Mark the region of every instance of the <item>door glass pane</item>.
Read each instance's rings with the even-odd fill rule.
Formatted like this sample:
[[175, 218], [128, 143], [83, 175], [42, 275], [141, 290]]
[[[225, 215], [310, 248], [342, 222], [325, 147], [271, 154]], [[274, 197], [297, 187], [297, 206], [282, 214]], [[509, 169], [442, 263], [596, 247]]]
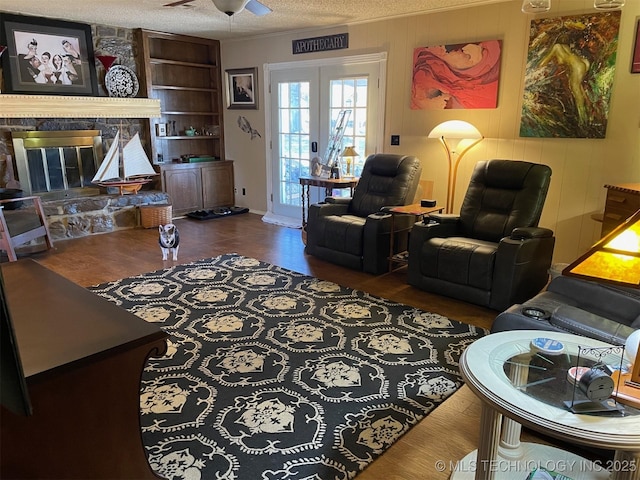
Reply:
[[330, 113], [331, 123], [330, 132], [334, 128], [338, 113], [343, 109], [350, 109], [351, 113], [345, 131], [342, 144], [343, 148], [347, 146], [354, 146], [356, 151], [359, 155], [354, 161], [353, 175], [358, 176], [361, 174], [362, 168], [365, 158], [365, 151], [367, 132], [368, 82], [367, 77], [357, 77], [353, 78], [344, 78], [331, 80], [330, 87], [331, 100], [330, 98], [331, 111]]
[[310, 82], [285, 82], [279, 84], [279, 154], [279, 195], [281, 204], [293, 206], [301, 206], [301, 187], [299, 183], [299, 177], [309, 175], [310, 161], [310, 107], [309, 100]]

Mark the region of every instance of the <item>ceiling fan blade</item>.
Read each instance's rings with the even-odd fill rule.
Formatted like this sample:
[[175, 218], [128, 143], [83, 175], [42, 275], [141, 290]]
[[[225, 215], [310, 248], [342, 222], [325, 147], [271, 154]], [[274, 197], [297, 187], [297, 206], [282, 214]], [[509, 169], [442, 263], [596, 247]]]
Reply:
[[262, 16], [272, 12], [272, 10], [268, 7], [256, 0], [249, 0], [245, 7], [245, 9], [249, 11], [258, 16]]
[[167, 7], [171, 7], [180, 6], [185, 4], [190, 3], [195, 0], [179, 0], [177, 1], [163, 5], [163, 6]]

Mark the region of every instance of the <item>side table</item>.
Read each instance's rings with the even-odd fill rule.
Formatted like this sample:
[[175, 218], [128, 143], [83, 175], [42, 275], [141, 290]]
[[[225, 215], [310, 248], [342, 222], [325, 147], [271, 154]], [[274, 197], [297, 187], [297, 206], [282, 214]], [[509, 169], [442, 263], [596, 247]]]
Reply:
[[398, 254], [394, 254], [394, 239], [396, 231], [395, 228], [395, 216], [400, 214], [409, 215], [414, 215], [417, 221], [419, 217], [430, 213], [439, 212], [441, 213], [445, 208], [440, 206], [428, 207], [422, 207], [420, 203], [393, 207], [384, 210], [391, 214], [390, 240], [389, 245], [390, 245], [389, 258], [389, 266], [388, 270], [389, 272], [393, 271], [394, 262], [401, 265], [407, 265], [406, 252], [399, 252]]
[[604, 212], [602, 216], [602, 225], [601, 236], [604, 237], [637, 211], [640, 207], [640, 183], [626, 183], [624, 184], [604, 185], [607, 190], [607, 194]]
[[353, 194], [353, 188], [357, 185], [359, 178], [354, 177], [346, 178], [334, 179], [310, 176], [301, 176], [299, 180], [300, 185], [302, 185], [302, 223], [303, 229], [306, 223], [309, 202], [309, 187], [314, 186], [324, 188], [326, 196], [331, 196], [334, 189], [342, 189], [349, 188], [352, 196]]
[[[576, 414], [561, 406], [567, 398], [567, 390], [574, 388], [566, 379], [566, 373], [547, 358], [531, 351], [530, 341], [537, 337], [550, 337], [563, 343], [565, 349], [556, 362], [571, 365], [579, 348], [599, 348], [612, 346], [596, 340], [569, 334], [530, 330], [515, 330], [488, 335], [470, 345], [461, 357], [460, 370], [468, 386], [483, 403], [481, 418], [479, 447], [459, 462], [451, 478], [455, 480], [466, 479], [483, 480], [525, 478], [534, 468], [543, 467], [576, 480], [595, 479], [640, 480], [640, 410], [624, 407], [624, 413], [617, 416], [592, 414]], [[615, 450], [615, 458], [608, 462], [594, 462], [551, 446], [520, 442], [521, 425], [561, 440], [591, 447]], [[529, 369], [539, 369], [548, 379], [531, 381]], [[539, 357], [540, 363], [530, 363], [532, 357]], [[549, 385], [540, 391], [540, 385], [545, 382]]]

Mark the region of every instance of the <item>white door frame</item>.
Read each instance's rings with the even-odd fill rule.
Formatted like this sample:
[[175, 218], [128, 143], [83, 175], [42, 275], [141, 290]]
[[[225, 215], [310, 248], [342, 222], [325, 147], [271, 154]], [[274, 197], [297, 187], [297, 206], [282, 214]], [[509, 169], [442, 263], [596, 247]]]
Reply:
[[[340, 65], [352, 65], [362, 63], [379, 63], [378, 114], [377, 124], [373, 126], [376, 132], [377, 142], [375, 152], [381, 152], [384, 144], [384, 130], [385, 108], [387, 52], [378, 53], [301, 61], [283, 62], [263, 65], [263, 98], [269, 99], [271, 95], [270, 75], [272, 71], [311, 67], [318, 67]], [[271, 122], [271, 101], [265, 101], [265, 142], [265, 149], [267, 193], [267, 213], [273, 213], [273, 178], [271, 137], [272, 133]]]

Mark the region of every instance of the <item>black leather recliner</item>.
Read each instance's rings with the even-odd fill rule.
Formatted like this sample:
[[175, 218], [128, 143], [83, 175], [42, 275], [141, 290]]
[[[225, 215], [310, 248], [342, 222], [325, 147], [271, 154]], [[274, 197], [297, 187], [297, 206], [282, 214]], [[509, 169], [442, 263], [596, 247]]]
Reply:
[[631, 333], [640, 328], [640, 290], [615, 286], [564, 276], [558, 276], [550, 282], [546, 290], [520, 304], [513, 305], [496, 317], [491, 328], [492, 333], [517, 329], [557, 331], [594, 338], [611, 344], [622, 345]]
[[538, 293], [547, 284], [555, 240], [552, 231], [538, 226], [551, 178], [551, 170], [548, 166], [521, 161], [501, 160], [480, 161], [475, 167], [459, 215], [430, 215], [413, 227], [410, 237], [408, 267], [408, 283], [421, 289], [502, 311], [515, 303], [520, 303]]
[[[391, 214], [380, 211], [385, 207], [411, 204], [414, 199], [419, 184], [422, 168], [419, 160], [413, 156], [389, 154], [375, 154], [368, 157], [364, 165], [362, 174], [351, 198], [327, 197], [325, 202], [311, 205], [308, 212], [306, 253], [340, 265], [374, 274], [379, 274], [387, 271], [390, 248]], [[406, 250], [408, 233], [415, 220], [414, 215], [396, 215], [394, 219], [394, 252]]]

